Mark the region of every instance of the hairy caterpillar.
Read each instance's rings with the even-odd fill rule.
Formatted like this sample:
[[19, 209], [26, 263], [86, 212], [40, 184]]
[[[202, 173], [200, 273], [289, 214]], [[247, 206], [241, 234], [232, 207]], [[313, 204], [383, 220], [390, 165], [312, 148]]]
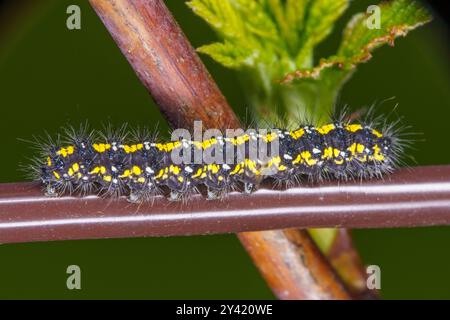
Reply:
[[[206, 187], [209, 199], [215, 199], [240, 185], [244, 186], [244, 191], [249, 192], [263, 180], [272, 179], [278, 182], [292, 183], [304, 179], [316, 180], [326, 177], [345, 179], [352, 177], [368, 178], [377, 177], [390, 172], [396, 167], [402, 148], [402, 143], [393, 125], [379, 131], [371, 124], [336, 121], [319, 127], [303, 125], [294, 130], [274, 129], [269, 132], [263, 133], [252, 131], [232, 137], [217, 135], [209, 139], [200, 141], [185, 139], [162, 143], [146, 134], [138, 134], [128, 142], [123, 130], [104, 135], [93, 132], [68, 130], [63, 144], [51, 142], [45, 146], [41, 146], [41, 156], [35, 161], [34, 174], [46, 188], [48, 195], [101, 193], [108, 196], [127, 195], [130, 201], [138, 202], [150, 199], [162, 190], [170, 193], [169, 199], [176, 200], [185, 195], [197, 191], [198, 186]], [[192, 160], [195, 152], [210, 152], [214, 150], [214, 161], [206, 162], [203, 157], [198, 161], [174, 162], [173, 154], [182, 154]], [[277, 144], [277, 153], [261, 159], [250, 156], [253, 141], [257, 152], [263, 143], [271, 150]], [[221, 152], [223, 162], [216, 159]]]

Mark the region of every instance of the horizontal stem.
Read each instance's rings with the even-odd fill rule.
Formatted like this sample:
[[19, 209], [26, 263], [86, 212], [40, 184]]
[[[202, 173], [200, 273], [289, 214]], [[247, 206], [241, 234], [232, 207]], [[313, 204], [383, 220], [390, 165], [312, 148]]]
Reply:
[[450, 225], [450, 166], [431, 166], [400, 170], [382, 180], [343, 183], [329, 182], [284, 190], [275, 190], [266, 185], [250, 196], [234, 192], [222, 201], [209, 201], [200, 195], [195, 195], [187, 202], [170, 202], [163, 197], [156, 197], [154, 202], [139, 205], [128, 203], [125, 198], [105, 199], [95, 196], [80, 198], [68, 196], [57, 198], [47, 198], [38, 185], [30, 183], [0, 184], [0, 243], [97, 238], [110, 238], [228, 233], [289, 228], [330, 227], [363, 228], [378, 228]]

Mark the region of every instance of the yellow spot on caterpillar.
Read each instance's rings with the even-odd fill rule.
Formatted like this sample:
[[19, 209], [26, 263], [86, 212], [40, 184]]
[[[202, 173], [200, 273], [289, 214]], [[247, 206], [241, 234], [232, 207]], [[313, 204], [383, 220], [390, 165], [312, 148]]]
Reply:
[[169, 170], [170, 172], [176, 174], [174, 175], [178, 175], [180, 172], [180, 168], [178, 166], [170, 165]]
[[47, 166], [50, 167], [52, 166], [52, 161], [50, 157], [47, 157]]
[[327, 159], [332, 157], [333, 153], [333, 149], [332, 147], [328, 147], [324, 149], [322, 159]]
[[324, 149], [322, 159], [326, 159], [335, 158], [339, 157], [341, 151], [339, 149], [330, 147], [328, 147]]
[[141, 177], [136, 180], [140, 183], [145, 183], [145, 178], [143, 177]]
[[252, 173], [256, 175], [260, 175], [260, 171], [256, 169], [256, 163], [253, 161], [249, 159], [245, 159], [245, 167], [249, 169]]
[[297, 164], [303, 162], [303, 160], [301, 156], [301, 154], [298, 154], [296, 158], [292, 161], [292, 164]]
[[341, 151], [338, 149], [334, 148], [333, 151], [333, 153], [334, 157], [338, 157], [339, 156]]
[[344, 163], [344, 159], [342, 158], [340, 159], [335, 159], [334, 162], [338, 165], [340, 165]]
[[107, 182], [111, 182], [112, 178], [110, 175], [107, 175], [103, 177], [103, 180]]
[[53, 175], [54, 175], [56, 179], [60, 179], [60, 174], [58, 172], [54, 171], [53, 170]]
[[353, 156], [356, 152], [356, 143], [354, 143], [348, 147], [347, 150], [351, 152], [351, 153]]
[[156, 144], [156, 147], [161, 151], [170, 152], [174, 149], [182, 145], [180, 141], [176, 141], [174, 142], [170, 142], [163, 144], [160, 143]]
[[207, 169], [209, 171], [213, 173], [211, 174], [215, 174], [218, 173], [218, 172], [220, 168], [218, 165], [214, 164], [208, 164]]
[[123, 145], [123, 148], [126, 153], [130, 153], [134, 152], [132, 146], [127, 145]]
[[143, 148], [143, 144], [136, 144], [134, 145], [123, 145], [123, 148], [126, 153], [133, 153], [137, 151], [142, 149]]
[[265, 142], [271, 142], [277, 139], [278, 138], [278, 134], [275, 132], [271, 132], [273, 133], [270, 133], [262, 137]]
[[207, 176], [206, 173], [202, 173], [201, 177], [199, 178], [203, 178], [202, 179], [206, 177]]
[[308, 151], [304, 151], [301, 153], [301, 157], [303, 160], [308, 166], [312, 166], [316, 164], [317, 162], [317, 160], [316, 159], [312, 159], [312, 156], [310, 152]]
[[268, 162], [267, 167], [269, 167], [274, 166], [272, 165], [278, 166], [281, 161], [281, 159], [278, 155], [277, 157], [275, 157]]
[[280, 165], [281, 161], [281, 159], [278, 155], [277, 157], [275, 157], [268, 162], [264, 169], [271, 168], [273, 166], [274, 166], [280, 171], [284, 171], [288, 168], [286, 166], [282, 165]]
[[381, 155], [381, 150], [379, 146], [377, 145], [376, 144], [373, 148], [374, 152], [373, 159], [375, 159], [377, 161], [384, 161], [385, 159], [384, 155], [382, 153]]
[[91, 174], [97, 174], [99, 173], [104, 174], [106, 172], [106, 168], [103, 166], [98, 167], [98, 166], [94, 168], [90, 173]]
[[93, 146], [94, 150], [100, 153], [102, 153], [111, 148], [111, 145], [110, 144], [106, 144], [100, 143], [102, 144], [93, 144]]
[[237, 164], [233, 170], [233, 171], [230, 172], [230, 175], [234, 175], [238, 173], [239, 172], [241, 168], [241, 164], [239, 164], [241, 163]]
[[383, 137], [383, 135], [378, 131], [374, 129], [373, 128], [372, 133], [379, 138]]
[[201, 177], [202, 171], [203, 173], [202, 168], [200, 168], [198, 169], [196, 174], [191, 177], [194, 178], [194, 179], [199, 177], [200, 175]]
[[350, 124], [346, 126], [345, 129], [350, 132], [355, 132], [361, 130], [362, 130], [362, 126], [359, 124]]
[[249, 135], [245, 134], [244, 135], [236, 137], [230, 140], [233, 145], [239, 145], [243, 144], [248, 141], [250, 140]]
[[218, 178], [218, 182], [219, 180], [220, 182], [224, 180], [224, 177], [223, 176], [219, 176]]
[[131, 174], [131, 170], [127, 169], [126, 169], [123, 174], [118, 177], [122, 178], [126, 178], [130, 176]]
[[180, 182], [183, 182], [184, 180], [183, 176], [178, 176], [177, 180]]
[[203, 141], [202, 146], [203, 149], [206, 149], [217, 144], [217, 139], [215, 138], [211, 138], [211, 139]]
[[363, 153], [365, 149], [365, 146], [361, 144], [353, 143], [352, 145], [347, 148], [347, 150], [351, 152], [352, 155], [355, 155], [357, 153]]
[[72, 168], [74, 172], [78, 172], [79, 170], [79, 164], [78, 163], [74, 163], [72, 166]]
[[365, 149], [365, 146], [361, 144], [357, 144], [356, 149], [357, 153], [363, 153]]
[[141, 175], [142, 171], [140, 167], [136, 166], [134, 166], [133, 165], [132, 170], [133, 175], [137, 175], [135, 176]]
[[329, 133], [331, 131], [335, 129], [335, 126], [332, 124], [326, 124], [328, 125], [323, 125], [323, 126], [318, 128], [317, 130], [319, 133], [324, 135]]
[[162, 178], [163, 174], [164, 176], [164, 169], [161, 169], [158, 174], [159, 175], [155, 176], [155, 179], [159, 179]]
[[75, 171], [71, 168], [69, 168], [68, 173], [69, 176], [73, 176], [74, 172]]
[[73, 146], [69, 146], [65, 148], [61, 148], [61, 149], [57, 151], [57, 154], [62, 156], [65, 157], [74, 153], [74, 148]]
[[290, 135], [296, 140], [303, 136], [305, 132], [303, 128], [299, 129], [295, 131], [290, 131]]

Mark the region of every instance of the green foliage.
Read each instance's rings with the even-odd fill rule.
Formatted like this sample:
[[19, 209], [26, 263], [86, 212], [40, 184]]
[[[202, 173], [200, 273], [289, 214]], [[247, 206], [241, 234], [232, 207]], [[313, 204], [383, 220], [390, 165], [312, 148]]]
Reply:
[[320, 59], [318, 64], [314, 67], [314, 50], [332, 31], [335, 23], [349, 6], [350, 0], [193, 0], [187, 3], [196, 14], [203, 18], [217, 33], [222, 42], [202, 46], [198, 50], [226, 67], [238, 70], [250, 104], [257, 117], [272, 121], [279, 122], [280, 117], [293, 117], [303, 114], [319, 123], [327, 120], [335, 103], [336, 96], [344, 83], [351, 75], [356, 65], [369, 60], [374, 49], [386, 43], [393, 44], [394, 39], [429, 21], [431, 17], [418, 3], [411, 0], [396, 0], [380, 4], [380, 29], [367, 28], [367, 21], [371, 18], [371, 14], [361, 13], [354, 16], [345, 28], [340, 46], [335, 55]]
[[395, 37], [404, 36], [411, 30], [429, 21], [430, 17], [428, 13], [414, 2], [406, 0], [398, 0], [392, 2], [380, 4], [380, 29], [368, 29], [366, 21], [371, 18], [368, 14], [362, 13], [355, 15], [344, 30], [342, 42], [338, 50], [337, 54], [327, 59], [322, 59], [319, 65], [314, 68], [299, 70], [285, 77], [285, 82], [301, 78], [317, 78], [321, 75], [321, 71], [328, 68], [337, 66], [345, 72], [353, 68], [361, 62], [365, 62], [371, 58], [371, 52], [376, 48], [386, 43], [393, 45]]

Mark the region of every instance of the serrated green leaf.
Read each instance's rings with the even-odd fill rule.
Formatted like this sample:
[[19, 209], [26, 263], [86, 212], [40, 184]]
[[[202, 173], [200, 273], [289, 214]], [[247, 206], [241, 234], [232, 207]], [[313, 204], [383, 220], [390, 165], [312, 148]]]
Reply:
[[346, 27], [341, 45], [338, 51], [338, 56], [340, 56], [357, 60], [362, 60], [367, 53], [375, 48], [387, 43], [393, 44], [394, 39], [399, 36], [404, 36], [410, 31], [431, 20], [429, 13], [417, 2], [409, 0], [396, 0], [391, 2], [387, 2], [380, 5], [381, 18], [380, 29], [369, 29], [366, 24], [367, 18], [371, 15], [363, 13], [355, 16]]
[[386, 43], [393, 45], [395, 37], [404, 36], [410, 31], [430, 21], [431, 17], [427, 11], [415, 1], [407, 0], [395, 0], [380, 5], [381, 13], [381, 20], [380, 29], [371, 29], [367, 27], [366, 23], [370, 14], [362, 13], [355, 15], [347, 25], [344, 31], [343, 39], [336, 55], [330, 57], [326, 59], [322, 59], [317, 67], [301, 69], [287, 75], [281, 82], [288, 83], [296, 79], [317, 79], [322, 76], [323, 71], [336, 66], [343, 72], [347, 72], [353, 68], [358, 64], [368, 61], [371, 57], [371, 52], [376, 48]]
[[266, 5], [268, 10], [272, 15], [275, 22], [278, 28], [280, 36], [285, 42], [285, 46], [291, 56], [296, 56], [299, 50], [300, 35], [303, 28], [304, 17], [307, 5], [310, 0], [285, 0], [283, 5], [281, 0], [261, 0], [262, 2], [266, 1]]
[[232, 0], [236, 8], [240, 13], [245, 20], [245, 25], [248, 31], [256, 36], [267, 39], [267, 40], [276, 41], [278, 40], [278, 33], [277, 28], [274, 22], [267, 13], [264, 9], [263, 4], [257, 1], [253, 0]]
[[349, 4], [349, 0], [316, 0], [311, 2], [310, 8], [308, 13], [308, 17], [305, 28], [305, 36], [315, 45], [321, 42], [332, 30], [335, 22], [343, 13], [347, 8]]
[[309, 0], [286, 0], [285, 13], [286, 21], [289, 27], [298, 30], [302, 29], [305, 16], [306, 7], [307, 7]]
[[241, 38], [245, 37], [245, 28], [240, 14], [231, 3], [230, 1], [218, 0], [192, 0], [186, 3], [193, 11], [196, 14], [202, 18], [213, 27], [213, 29], [223, 37], [228, 38]]
[[296, 58], [296, 62], [299, 67], [308, 67], [311, 62], [312, 53], [315, 46], [322, 41], [325, 37], [329, 35], [333, 28], [335, 21], [342, 15], [349, 5], [349, 0], [314, 0], [309, 3], [307, 10], [307, 17], [304, 30], [302, 34], [302, 38], [301, 49]]
[[237, 48], [229, 42], [225, 42], [223, 43], [214, 43], [209, 45], [205, 45], [197, 49], [200, 52], [209, 55], [213, 59], [226, 67], [234, 69], [238, 69], [244, 66], [249, 66], [253, 65], [257, 52], [241, 47], [242, 48]]

